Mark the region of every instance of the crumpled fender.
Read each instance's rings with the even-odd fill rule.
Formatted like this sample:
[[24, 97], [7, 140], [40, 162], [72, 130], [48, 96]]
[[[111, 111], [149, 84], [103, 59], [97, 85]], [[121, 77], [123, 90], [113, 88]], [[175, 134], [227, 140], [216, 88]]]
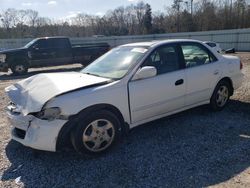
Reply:
[[6, 88], [5, 87], [5, 91], [12, 102], [16, 104], [20, 108], [23, 115], [26, 115], [32, 112], [39, 112], [47, 101], [59, 95], [65, 94], [65, 93], [80, 89], [83, 89], [87, 87], [92, 87], [96, 85], [108, 83], [110, 79], [85, 74], [76, 72], [71, 72], [69, 73], [57, 73], [41, 74], [30, 77]]

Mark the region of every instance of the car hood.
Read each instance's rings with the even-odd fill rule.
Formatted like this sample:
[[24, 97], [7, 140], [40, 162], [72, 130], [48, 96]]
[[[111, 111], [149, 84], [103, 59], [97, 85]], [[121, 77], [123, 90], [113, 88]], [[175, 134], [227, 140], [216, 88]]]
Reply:
[[0, 54], [7, 54], [19, 52], [24, 51], [27, 49], [23, 47], [24, 48], [20, 48], [12, 49], [4, 50], [0, 51]]
[[47, 101], [57, 96], [68, 92], [87, 87], [102, 84], [110, 83], [110, 79], [85, 74], [76, 72], [70, 72], [68, 73], [55, 73], [41, 74], [33, 76], [18, 82], [15, 84], [5, 88], [5, 92], [6, 92], [10, 99], [18, 108], [22, 114], [26, 115], [32, 112], [39, 112]]

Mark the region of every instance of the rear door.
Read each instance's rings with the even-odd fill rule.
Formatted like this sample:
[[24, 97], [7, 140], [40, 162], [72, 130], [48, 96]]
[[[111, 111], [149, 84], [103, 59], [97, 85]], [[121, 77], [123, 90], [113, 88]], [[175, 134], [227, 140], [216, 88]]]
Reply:
[[185, 106], [189, 106], [194, 105], [201, 102], [209, 101], [213, 91], [216, 85], [220, 78], [221, 74], [221, 70], [219, 62], [215, 56], [203, 45], [199, 43], [193, 42], [187, 42], [185, 43], [181, 43], [181, 46], [184, 58], [185, 64], [186, 69], [185, 70], [187, 80], [186, 85], [186, 89]]
[[60, 65], [69, 64], [73, 62], [72, 52], [71, 47], [71, 43], [70, 45], [69, 39], [65, 38], [52, 38], [48, 40], [48, 44], [51, 52], [51, 64], [56, 65]]
[[162, 46], [156, 49], [147, 59], [142, 66], [154, 66], [157, 70], [157, 74], [155, 77], [139, 80], [133, 80], [129, 82], [129, 88], [130, 108], [131, 112], [132, 122], [135, 123], [151, 118], [163, 115], [166, 113], [180, 109], [184, 106], [185, 86], [186, 82], [185, 75], [185, 71], [182, 66], [182, 62], [179, 58], [179, 52], [180, 50], [177, 45], [173, 44], [169, 44], [171, 45]]

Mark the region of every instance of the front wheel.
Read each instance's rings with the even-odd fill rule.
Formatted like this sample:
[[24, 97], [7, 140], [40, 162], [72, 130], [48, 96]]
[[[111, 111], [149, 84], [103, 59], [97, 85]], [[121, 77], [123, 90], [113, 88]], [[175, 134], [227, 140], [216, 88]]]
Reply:
[[83, 154], [90, 153], [88, 154], [98, 153], [102, 152], [110, 148], [114, 145], [117, 140], [119, 140], [121, 134], [120, 123], [119, 119], [112, 113], [108, 111], [104, 110], [103, 110], [92, 113], [90, 116], [80, 117], [76, 123], [76, 128], [72, 131], [71, 136], [71, 141], [73, 146], [76, 151], [82, 154]]
[[222, 81], [220, 82], [219, 82], [215, 89], [213, 94], [210, 100], [210, 104], [213, 109], [213, 110], [218, 111], [222, 110], [227, 104], [229, 100], [230, 96], [230, 86], [227, 81]]
[[18, 75], [22, 75], [26, 73], [27, 73], [28, 69], [28, 67], [24, 64], [16, 64], [11, 67], [11, 72], [12, 70], [13, 74]]

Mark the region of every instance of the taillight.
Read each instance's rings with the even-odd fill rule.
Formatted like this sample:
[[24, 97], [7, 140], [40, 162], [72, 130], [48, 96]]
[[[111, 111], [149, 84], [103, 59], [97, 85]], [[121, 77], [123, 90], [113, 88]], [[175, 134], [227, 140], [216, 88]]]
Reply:
[[243, 64], [241, 60], [240, 62], [240, 70], [244, 69], [243, 68]]

